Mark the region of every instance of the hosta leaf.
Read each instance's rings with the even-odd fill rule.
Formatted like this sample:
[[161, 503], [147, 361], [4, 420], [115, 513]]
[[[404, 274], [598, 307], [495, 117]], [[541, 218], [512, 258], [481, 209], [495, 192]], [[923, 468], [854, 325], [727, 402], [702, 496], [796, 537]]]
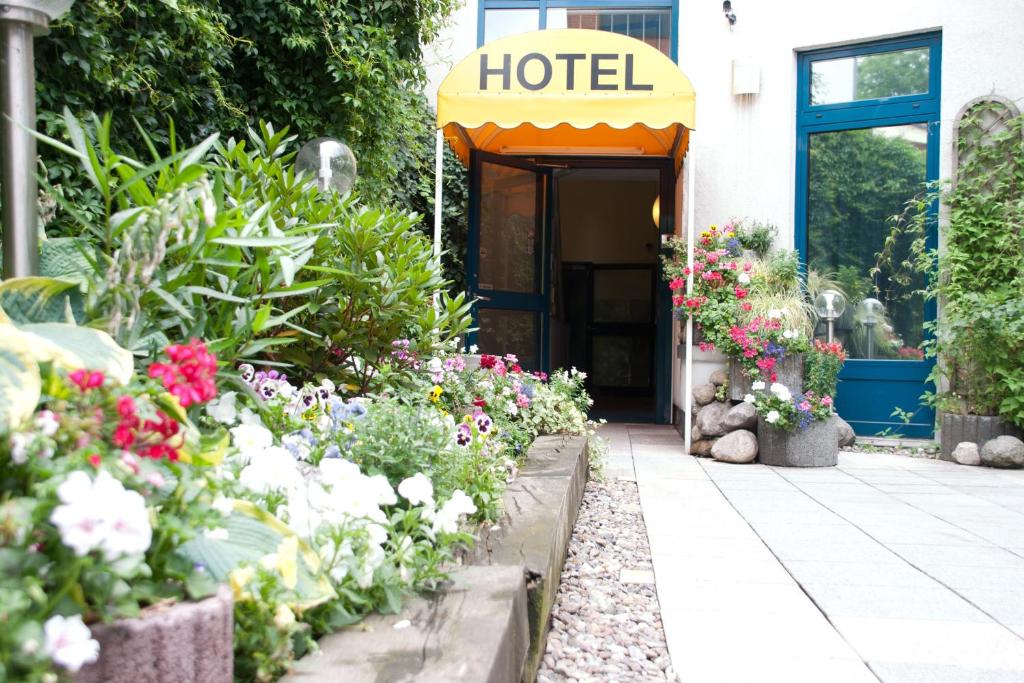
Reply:
[[18, 332], [26, 338], [26, 342], [37, 362], [52, 362], [55, 366], [69, 371], [81, 368], [102, 372], [121, 385], [130, 382], [134, 367], [132, 353], [117, 344], [108, 334], [100, 330], [61, 323], [40, 323], [19, 326]]
[[9, 324], [0, 324], [0, 432], [4, 432], [24, 422], [33, 412], [40, 398], [41, 384], [39, 369], [26, 340], [21, 336], [16, 328]]
[[82, 317], [82, 300], [76, 283], [69, 280], [38, 276], [32, 277], [13, 278], [0, 282], [0, 304], [14, 323], [74, 322], [76, 317]]

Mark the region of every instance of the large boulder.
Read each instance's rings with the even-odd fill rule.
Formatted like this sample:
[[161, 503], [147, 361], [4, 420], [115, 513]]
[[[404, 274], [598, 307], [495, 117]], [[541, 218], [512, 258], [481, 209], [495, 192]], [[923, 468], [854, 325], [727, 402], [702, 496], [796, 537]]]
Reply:
[[725, 424], [725, 418], [731, 408], [731, 404], [727, 402], [714, 402], [705, 406], [697, 415], [697, 426], [704, 437], [723, 435], [728, 431]]
[[709, 381], [716, 386], [722, 386], [727, 382], [728, 376], [727, 372], [723, 369], [719, 369], [710, 374]]
[[694, 424], [691, 428], [691, 442], [700, 440], [704, 438], [702, 433], [700, 429]]
[[708, 383], [695, 386], [693, 390], [693, 397], [695, 402], [700, 406], [704, 406], [711, 403], [715, 400], [716, 392], [716, 388], [714, 384]]
[[1019, 468], [1024, 466], [1024, 441], [1012, 436], [1004, 435], [985, 442], [981, 449], [980, 456], [981, 464], [992, 467], [1003, 468]]
[[856, 435], [851, 425], [838, 415], [835, 415], [833, 418], [838, 436], [838, 443], [839, 447], [849, 447], [854, 445], [856, 440]]
[[704, 439], [692, 441], [690, 450], [690, 454], [700, 457], [711, 457], [712, 449], [718, 439], [714, 438], [710, 438], [708, 439]]
[[712, 447], [711, 454], [714, 459], [720, 461], [741, 464], [753, 462], [758, 453], [758, 443], [757, 438], [753, 432], [743, 429], [731, 432], [717, 440]]
[[958, 463], [964, 465], [981, 465], [981, 455], [977, 444], [972, 442], [960, 442], [952, 451], [952, 458]]
[[725, 417], [724, 421], [726, 430], [730, 432], [741, 429], [746, 430], [755, 430], [757, 423], [757, 413], [754, 405], [747, 402], [741, 402], [731, 408]]

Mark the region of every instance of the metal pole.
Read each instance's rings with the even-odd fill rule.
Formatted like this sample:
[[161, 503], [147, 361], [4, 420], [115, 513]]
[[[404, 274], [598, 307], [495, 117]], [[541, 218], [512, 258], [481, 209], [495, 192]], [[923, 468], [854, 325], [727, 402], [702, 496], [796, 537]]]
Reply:
[[[433, 255], [437, 260], [438, 273], [442, 272], [441, 263], [442, 241], [443, 199], [443, 170], [444, 138], [442, 129], [437, 129], [436, 134], [435, 157], [435, 180], [434, 213]], [[434, 294], [435, 309], [440, 310], [440, 291]]]
[[830, 345], [833, 341], [834, 335], [834, 318], [827, 318], [827, 340]]
[[0, 8], [0, 120], [0, 180], [2, 184], [3, 260], [3, 278], [31, 276], [38, 272], [37, 182], [35, 173], [36, 157], [36, 141], [30, 132], [35, 130], [36, 119], [33, 38], [41, 19], [45, 27], [46, 17], [38, 13], [6, 7]]
[[[693, 145], [691, 141], [686, 160], [687, 190], [685, 199], [687, 210], [686, 230], [687, 234], [687, 266], [689, 270], [686, 285], [686, 292], [688, 297], [692, 296], [693, 289], [694, 242], [695, 230], [694, 226], [695, 216], [694, 198], [695, 178], [695, 157]], [[684, 431], [685, 453], [689, 454], [692, 446], [692, 416], [693, 400], [692, 389], [693, 367], [693, 339], [694, 329], [692, 313], [687, 317], [686, 330], [686, 350], [684, 379], [684, 406], [685, 418]]]

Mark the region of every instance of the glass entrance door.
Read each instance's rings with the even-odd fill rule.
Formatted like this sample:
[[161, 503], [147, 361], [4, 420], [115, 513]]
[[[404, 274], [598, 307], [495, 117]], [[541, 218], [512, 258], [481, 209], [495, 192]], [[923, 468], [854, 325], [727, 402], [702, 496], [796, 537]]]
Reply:
[[[935, 316], [934, 303], [922, 299], [923, 277], [909, 277], [899, 265], [911, 255], [909, 239], [890, 237], [893, 219], [938, 176], [939, 36], [926, 36], [801, 55], [798, 131], [796, 239], [812, 287], [840, 289], [847, 298], [846, 312], [835, 324], [835, 336], [845, 347], [849, 360], [841, 373], [836, 408], [860, 435], [932, 436], [935, 412], [921, 404], [932, 362], [924, 359], [925, 322]], [[821, 323], [815, 335], [824, 340], [826, 329]]]
[[469, 238], [468, 283], [470, 296], [478, 300], [475, 309], [476, 332], [474, 342], [482, 353], [516, 355], [525, 370], [540, 370], [546, 367], [547, 299], [545, 295], [545, 201], [547, 173], [524, 160], [512, 159], [476, 152], [473, 157], [470, 196], [471, 226]]

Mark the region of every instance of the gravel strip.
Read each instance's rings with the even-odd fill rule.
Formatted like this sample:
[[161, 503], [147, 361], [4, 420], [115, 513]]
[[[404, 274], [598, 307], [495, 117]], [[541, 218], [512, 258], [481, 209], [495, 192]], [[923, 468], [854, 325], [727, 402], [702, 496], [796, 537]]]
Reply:
[[602, 482], [591, 480], [586, 487], [552, 614], [552, 623], [537, 683], [572, 681], [676, 681], [667, 648], [653, 577], [650, 552], [636, 483], [617, 480]]

